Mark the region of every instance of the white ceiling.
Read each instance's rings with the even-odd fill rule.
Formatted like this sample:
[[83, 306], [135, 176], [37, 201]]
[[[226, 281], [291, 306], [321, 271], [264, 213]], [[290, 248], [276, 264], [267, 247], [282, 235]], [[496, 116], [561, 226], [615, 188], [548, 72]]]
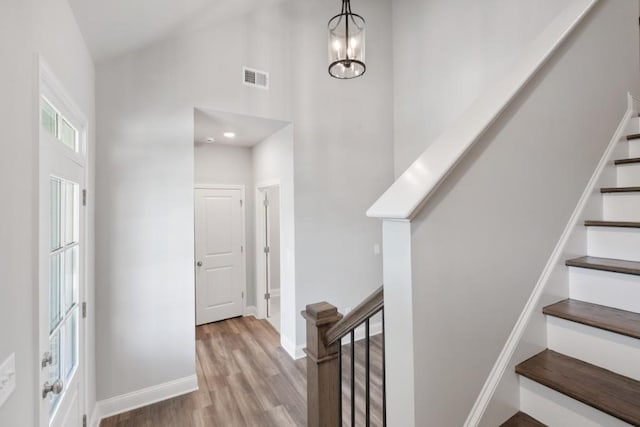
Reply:
[[160, 40], [189, 31], [193, 31], [244, 13], [255, 7], [267, 7], [281, 0], [69, 0], [79, 26], [95, 62], [102, 62]]
[[[287, 122], [280, 121], [248, 116], [232, 113], [213, 111], [204, 109], [195, 109], [194, 143], [199, 144], [206, 144], [209, 137], [213, 137], [215, 141], [214, 144], [220, 144], [247, 147], [252, 147], [270, 136], [287, 125]], [[234, 132], [237, 136], [232, 139], [224, 137], [224, 132]]]

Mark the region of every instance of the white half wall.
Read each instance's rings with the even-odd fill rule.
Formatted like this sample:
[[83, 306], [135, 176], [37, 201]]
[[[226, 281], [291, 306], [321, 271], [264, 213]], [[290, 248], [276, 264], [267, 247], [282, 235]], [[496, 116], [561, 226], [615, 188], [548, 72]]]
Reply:
[[[600, 159], [626, 110], [627, 91], [639, 89], [637, 1], [604, 0], [598, 3], [592, 12], [521, 92], [452, 172], [412, 223], [412, 254], [416, 420], [425, 425], [458, 426], [463, 424], [547, 262]], [[498, 425], [518, 410], [517, 379], [509, 373], [509, 393], [501, 393], [500, 409], [491, 410], [482, 425]], [[545, 341], [543, 329], [533, 342], [526, 343], [531, 350]]]
[[[89, 201], [88, 208], [87, 237], [93, 242], [94, 228], [93, 218], [94, 204], [95, 124], [94, 65], [66, 0], [7, 0], [2, 2], [0, 17], [0, 53], [2, 60], [2, 77], [0, 81], [0, 114], [3, 119], [3, 136], [0, 142], [0, 191], [3, 207], [0, 212], [0, 272], [2, 283], [0, 287], [0, 364], [14, 352], [16, 364], [16, 389], [0, 409], [0, 426], [32, 426], [36, 424], [39, 405], [40, 386], [38, 382], [39, 350], [36, 345], [36, 300], [38, 285], [37, 265], [38, 249], [37, 245], [38, 145], [37, 135], [39, 110], [37, 76], [37, 55], [40, 54], [89, 121], [89, 167], [91, 172], [88, 181]], [[86, 391], [87, 411], [92, 412], [95, 402], [94, 353], [94, 321], [93, 248], [90, 244], [87, 249], [87, 300], [89, 309], [86, 327], [88, 333], [86, 361], [88, 387]]]

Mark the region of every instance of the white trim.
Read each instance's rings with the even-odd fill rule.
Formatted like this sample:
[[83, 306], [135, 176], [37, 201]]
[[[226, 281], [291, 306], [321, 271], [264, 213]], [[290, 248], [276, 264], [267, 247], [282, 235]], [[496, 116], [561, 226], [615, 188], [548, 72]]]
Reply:
[[[80, 194], [85, 190], [89, 191], [90, 177], [89, 150], [89, 120], [58, 78], [41, 53], [35, 55], [35, 86], [33, 107], [36, 166], [36, 176], [37, 190], [35, 196], [36, 227], [35, 240], [38, 249], [35, 265], [38, 281], [36, 289], [40, 289], [42, 278], [42, 264], [44, 254], [41, 247], [42, 231], [41, 218], [43, 206], [42, 193], [43, 163], [54, 157], [71, 161], [81, 172], [82, 182], [78, 182]], [[42, 131], [41, 120], [41, 98], [46, 98], [47, 102], [77, 130], [78, 151], [72, 150], [55, 138], [50, 138], [48, 133]], [[87, 318], [79, 317], [78, 334], [80, 342], [78, 347], [79, 369], [75, 375], [80, 375], [79, 382], [80, 404], [82, 412], [86, 414], [89, 409], [89, 390], [95, 388], [95, 384], [89, 384], [88, 366], [89, 362], [89, 337], [96, 331], [88, 330], [89, 314]], [[78, 304], [88, 303], [88, 288], [95, 285], [90, 280], [89, 262], [90, 248], [94, 246], [87, 228], [94, 221], [89, 221], [90, 200], [84, 205], [80, 204], [80, 216], [83, 222], [80, 229], [79, 242], [82, 248], [80, 268], [80, 273], [82, 278], [78, 296]], [[35, 315], [35, 364], [38, 368], [35, 377], [37, 391], [41, 386], [41, 378], [40, 359], [42, 351], [40, 336], [42, 324], [40, 307], [42, 303], [39, 291], [34, 293]], [[38, 425], [42, 423], [42, 413], [41, 398], [36, 398]], [[88, 307], [89, 311], [94, 307]]]
[[193, 392], [198, 390], [198, 382], [196, 374], [186, 377], [118, 396], [97, 402], [95, 410], [91, 418], [92, 426], [98, 426], [101, 420], [109, 417], [162, 401]]
[[[265, 283], [265, 267], [264, 254], [260, 248], [264, 246], [264, 230], [265, 226], [261, 212], [263, 198], [261, 196], [266, 189], [273, 187], [277, 187], [281, 195], [281, 186], [280, 179], [272, 179], [255, 184], [255, 243], [256, 247], [255, 256], [255, 281], [257, 318], [262, 319], [266, 319], [266, 300], [259, 296], [264, 295]], [[280, 203], [278, 212], [282, 212], [282, 198], [279, 197]], [[282, 241], [282, 229], [280, 226], [280, 241]], [[282, 255], [280, 268], [283, 272], [282, 260]]]
[[290, 340], [284, 335], [281, 334], [280, 339], [281, 345], [291, 358], [292, 357], [295, 361], [303, 358], [306, 356], [304, 352], [305, 344], [296, 346], [294, 342]]
[[464, 425], [466, 427], [477, 426], [480, 422], [503, 376], [507, 369], [531, 319], [538, 310], [540, 300], [555, 268], [559, 265], [563, 265], [562, 260], [566, 257], [565, 250], [569, 241], [582, 218], [583, 213], [593, 195], [598, 193], [596, 189], [600, 177], [613, 156], [617, 146], [624, 138], [629, 120], [635, 115], [637, 101], [632, 95], [628, 93], [628, 108], [625, 114], [583, 193], [560, 239], [551, 255], [527, 303], [489, 375]]
[[367, 212], [368, 217], [395, 219], [411, 219], [444, 179], [480, 137], [493, 123], [523, 88], [585, 17], [598, 0], [574, 0], [570, 6], [563, 10], [551, 24], [527, 47], [521, 50], [526, 53], [516, 62], [508, 74], [489, 87], [460, 117], [456, 122], [434, 141], [421, 155], [391, 186], [373, 205]]
[[244, 310], [244, 315], [245, 317], [250, 316], [257, 317], [257, 310], [256, 306], [246, 306]]
[[[196, 201], [195, 196], [195, 190], [211, 189], [232, 190], [241, 190], [242, 216], [241, 220], [242, 224], [242, 234], [241, 238], [243, 250], [242, 252], [243, 274], [243, 296], [242, 301], [243, 313], [247, 313], [247, 288], [248, 284], [247, 263], [247, 243], [246, 236], [247, 232], [246, 225], [246, 213], [247, 207], [245, 185], [217, 184], [194, 183], [193, 205], [195, 218], [195, 205]], [[195, 252], [196, 228], [195, 219], [194, 220], [194, 253], [194, 267], [195, 265], [195, 259], [197, 254]], [[197, 296], [197, 286], [194, 275], [194, 304], [198, 304], [195, 300]]]

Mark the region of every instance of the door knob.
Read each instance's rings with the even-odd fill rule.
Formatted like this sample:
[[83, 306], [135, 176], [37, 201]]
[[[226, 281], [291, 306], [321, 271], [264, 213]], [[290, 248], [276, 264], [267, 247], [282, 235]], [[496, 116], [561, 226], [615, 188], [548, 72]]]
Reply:
[[202, 267], [203, 263], [202, 261], [198, 261], [197, 264], [198, 267]]
[[62, 391], [64, 387], [63, 382], [59, 379], [52, 384], [51, 385], [48, 381], [44, 383], [42, 394], [43, 400], [47, 397], [49, 393], [60, 394]]

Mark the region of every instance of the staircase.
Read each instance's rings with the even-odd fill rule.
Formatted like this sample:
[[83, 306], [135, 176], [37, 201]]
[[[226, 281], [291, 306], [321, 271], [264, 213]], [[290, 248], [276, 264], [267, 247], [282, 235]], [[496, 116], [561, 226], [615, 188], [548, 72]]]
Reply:
[[640, 221], [640, 192], [640, 134], [627, 136], [628, 158], [616, 160], [617, 188], [601, 188], [603, 203], [603, 220], [585, 221], [589, 255], [565, 261], [569, 270], [570, 298], [544, 308], [547, 325], [547, 349], [518, 365], [515, 370], [520, 376], [520, 411], [501, 426], [541, 426], [548, 425], [553, 427], [640, 426]]

